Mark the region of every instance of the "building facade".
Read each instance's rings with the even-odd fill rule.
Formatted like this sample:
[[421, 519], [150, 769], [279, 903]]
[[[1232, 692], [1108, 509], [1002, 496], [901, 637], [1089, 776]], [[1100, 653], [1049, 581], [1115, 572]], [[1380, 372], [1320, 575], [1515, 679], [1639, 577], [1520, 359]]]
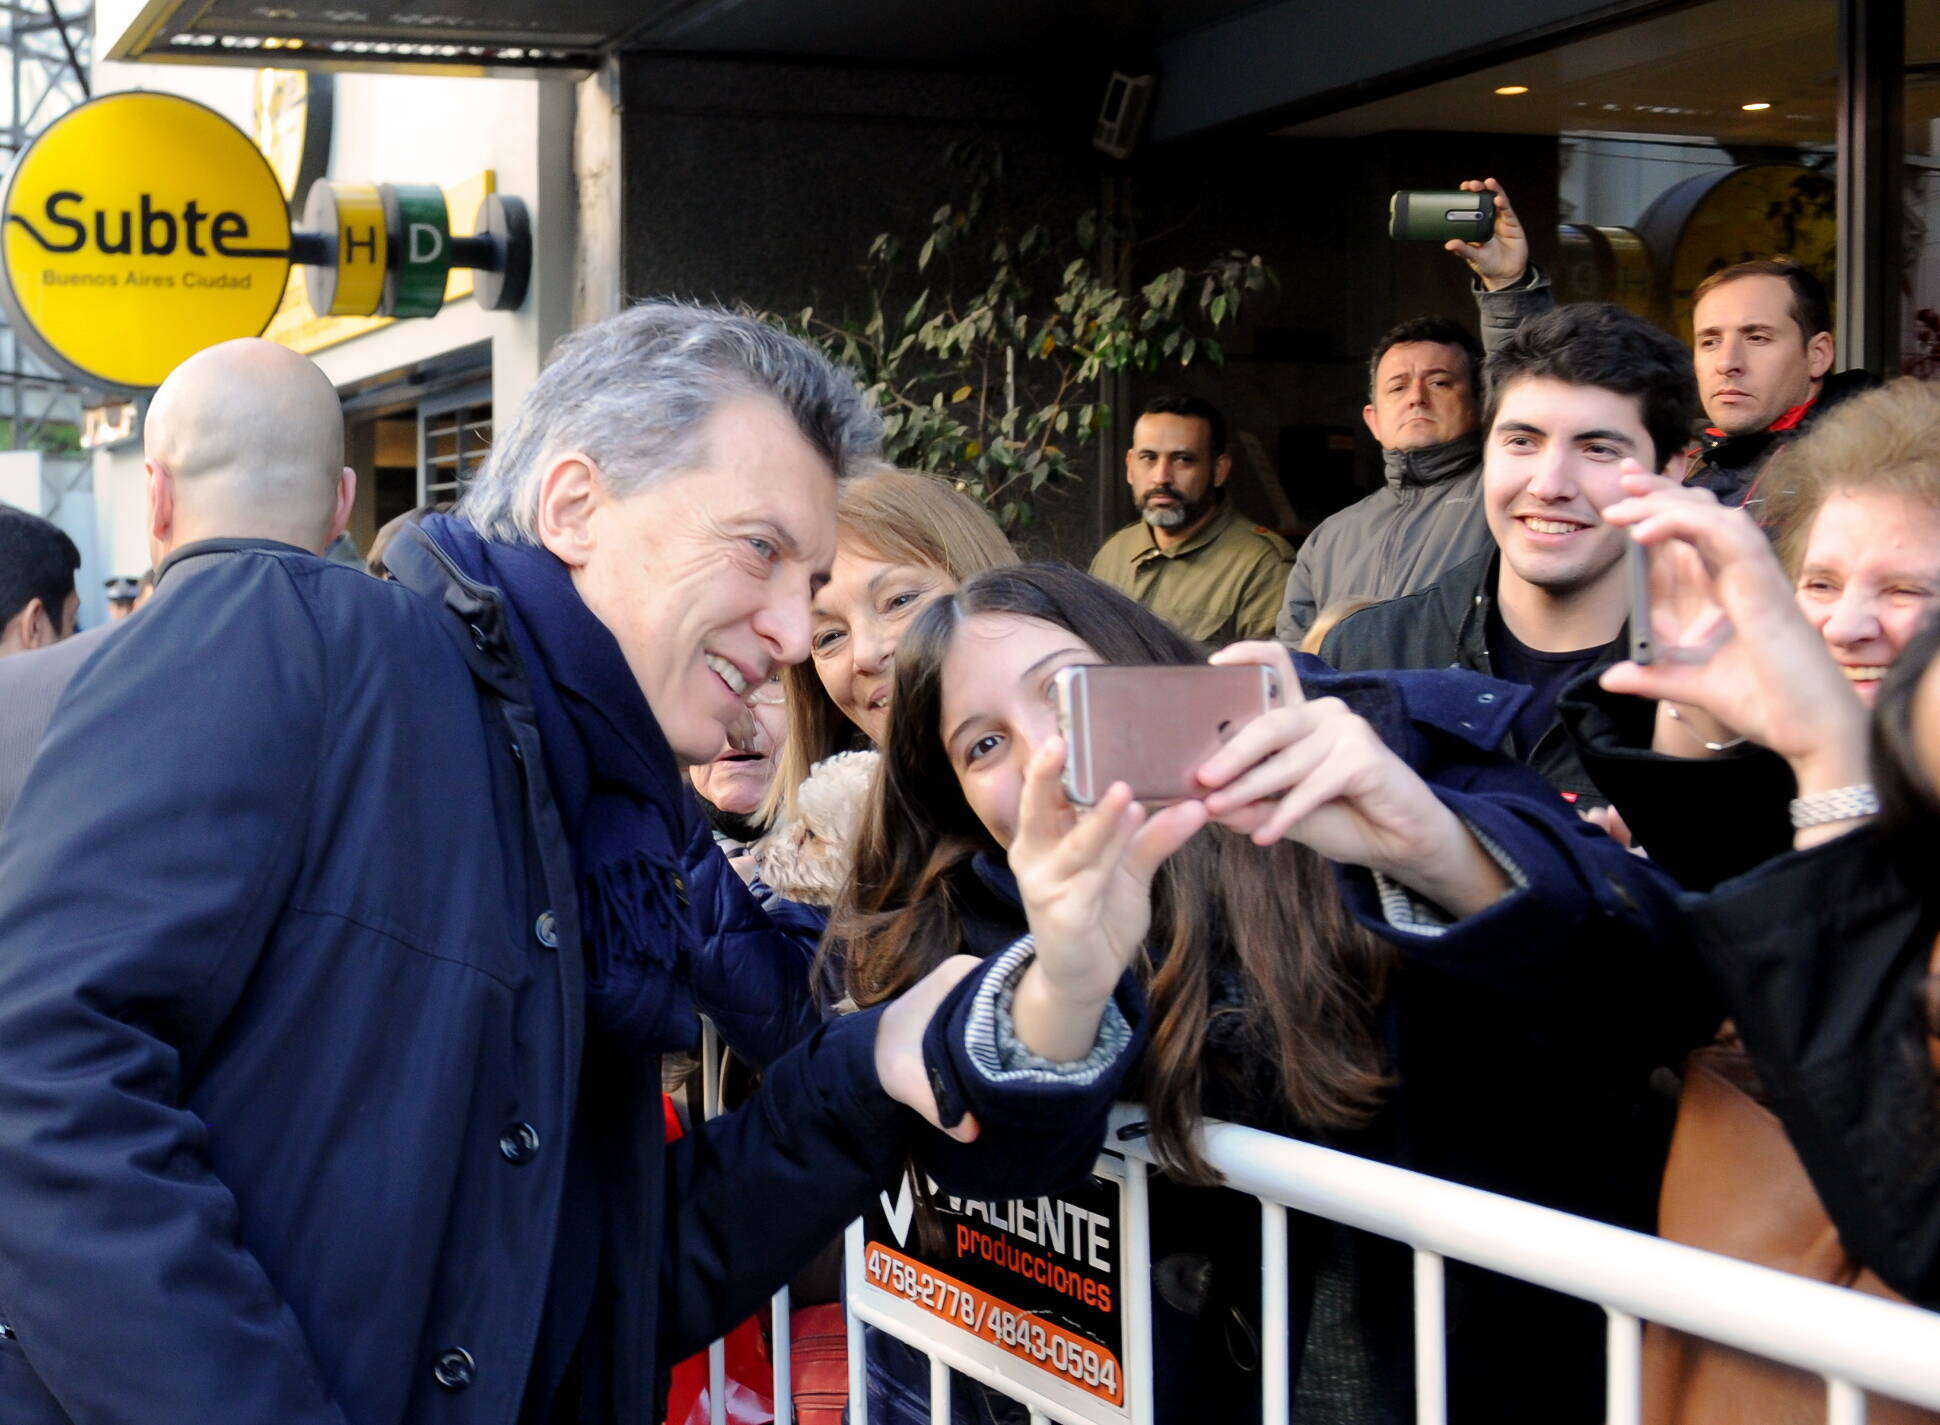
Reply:
[[[1940, 370], [1940, 7], [1893, 0], [1617, 0], [1515, 0], [1479, 9], [1408, 0], [1349, 6], [1290, 0], [1154, 0], [1114, 7], [987, 0], [974, 6], [749, 0], [727, 5], [529, 7], [474, 0], [428, 21], [295, 3], [264, 22], [249, 7], [127, 0], [101, 6], [100, 49], [146, 83], [192, 83], [269, 59], [337, 74], [339, 125], [331, 172], [462, 181], [486, 166], [534, 201], [542, 266], [529, 309], [511, 315], [452, 312], [318, 348], [358, 426], [372, 424], [374, 518], [397, 501], [407, 445], [478, 419], [479, 353], [488, 345], [494, 406], [519, 390], [557, 332], [622, 300], [663, 294], [854, 319], [882, 273], [870, 250], [877, 234], [912, 234], [966, 191], [965, 151], [1004, 154], [997, 223], [1095, 233], [1095, 262], [1132, 291], [1149, 273], [1232, 249], [1261, 256], [1279, 277], [1222, 336], [1225, 365], [1106, 376], [1096, 393], [1114, 413], [1083, 459], [1089, 482], [1044, 502], [1027, 546], [1080, 558], [1130, 512], [1117, 469], [1134, 403], [1157, 385], [1186, 386], [1221, 401], [1236, 427], [1236, 499], [1256, 518], [1295, 536], [1355, 494], [1379, 466], [1360, 424], [1367, 348], [1393, 321], [1430, 312], [1472, 316], [1465, 270], [1436, 245], [1387, 239], [1388, 195], [1488, 175], [1504, 180], [1563, 296], [1623, 301], [1677, 331], [1703, 274], [1740, 258], [1785, 252], [1822, 269], [1837, 295], [1841, 364], [1929, 375]], [[428, 107], [451, 119], [422, 149], [387, 116]], [[422, 459], [416, 495], [441, 488]]]

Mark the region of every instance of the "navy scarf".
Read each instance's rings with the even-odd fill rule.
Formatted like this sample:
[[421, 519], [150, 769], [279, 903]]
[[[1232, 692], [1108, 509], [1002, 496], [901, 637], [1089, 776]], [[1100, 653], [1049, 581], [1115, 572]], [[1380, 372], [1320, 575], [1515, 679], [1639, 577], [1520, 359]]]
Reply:
[[579, 921], [587, 971], [588, 1025], [633, 1052], [652, 1053], [691, 1049], [699, 1036], [689, 976], [691, 933], [681, 858], [687, 840], [683, 777], [615, 638], [581, 601], [565, 564], [543, 548], [485, 540], [462, 520], [434, 514], [422, 523], [425, 532], [469, 580], [500, 592], [508, 629], [532, 699], [550, 785], [571, 848], [578, 886]]

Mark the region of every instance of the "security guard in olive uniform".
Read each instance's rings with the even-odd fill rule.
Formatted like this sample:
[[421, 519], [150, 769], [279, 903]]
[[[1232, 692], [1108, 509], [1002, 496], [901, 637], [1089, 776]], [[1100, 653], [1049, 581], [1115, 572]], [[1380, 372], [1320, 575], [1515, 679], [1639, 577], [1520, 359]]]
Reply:
[[1162, 396], [1147, 402], [1134, 429], [1134, 441], [1126, 456], [1126, 473], [1142, 519], [1109, 538], [1091, 563], [1090, 573], [1134, 598], [1189, 636], [1215, 647], [1243, 639], [1271, 638], [1294, 551], [1279, 535], [1242, 519], [1223, 500], [1230, 469], [1226, 421], [1214, 405], [1196, 396]]

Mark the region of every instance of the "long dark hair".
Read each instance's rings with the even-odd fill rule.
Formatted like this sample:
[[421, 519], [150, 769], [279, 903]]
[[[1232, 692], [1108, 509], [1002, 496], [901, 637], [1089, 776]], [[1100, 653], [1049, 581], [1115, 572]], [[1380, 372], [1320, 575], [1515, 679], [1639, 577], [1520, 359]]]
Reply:
[[[1155, 1150], [1165, 1167], [1192, 1182], [1216, 1178], [1192, 1144], [1205, 1092], [1206, 1046], [1217, 1016], [1220, 1041], [1238, 1046], [1245, 1088], [1266, 1086], [1310, 1131], [1353, 1127], [1367, 1121], [1388, 1081], [1371, 1020], [1393, 953], [1348, 916], [1328, 863], [1304, 846], [1285, 842], [1267, 849], [1215, 826], [1197, 836], [1169, 860], [1155, 879], [1153, 921], [1141, 973], [1148, 978], [1154, 1029], [1140, 1076]], [[941, 738], [942, 663], [959, 629], [973, 614], [1002, 613], [1035, 618], [1070, 631], [1112, 664], [1199, 664], [1206, 651], [1109, 586], [1064, 566], [1037, 564], [986, 571], [923, 611], [899, 643], [890, 726], [852, 874], [834, 915], [823, 954], [840, 945], [848, 992], [865, 1006], [897, 995], [962, 946], [961, 920], [954, 885], [971, 857], [998, 847], [962, 794]], [[1238, 983], [1239, 1005], [1214, 1011], [1214, 979]]]

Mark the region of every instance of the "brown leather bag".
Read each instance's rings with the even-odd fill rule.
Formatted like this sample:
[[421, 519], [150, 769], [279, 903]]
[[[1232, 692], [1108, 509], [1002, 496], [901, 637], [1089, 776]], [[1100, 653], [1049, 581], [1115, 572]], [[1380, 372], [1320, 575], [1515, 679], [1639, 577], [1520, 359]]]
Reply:
[[[1743, 1051], [1720, 1044], [1697, 1051], [1687, 1059], [1676, 1127], [1660, 1199], [1659, 1233], [1663, 1238], [1893, 1300], [1905, 1300], [1848, 1255], [1775, 1114], [1763, 1104], [1756, 1075]], [[1643, 1349], [1643, 1419], [1646, 1425], [1824, 1425], [1827, 1390], [1818, 1376], [1653, 1323], [1646, 1328]], [[1940, 1425], [1939, 1413], [1874, 1396], [1869, 1398], [1870, 1425]]]

